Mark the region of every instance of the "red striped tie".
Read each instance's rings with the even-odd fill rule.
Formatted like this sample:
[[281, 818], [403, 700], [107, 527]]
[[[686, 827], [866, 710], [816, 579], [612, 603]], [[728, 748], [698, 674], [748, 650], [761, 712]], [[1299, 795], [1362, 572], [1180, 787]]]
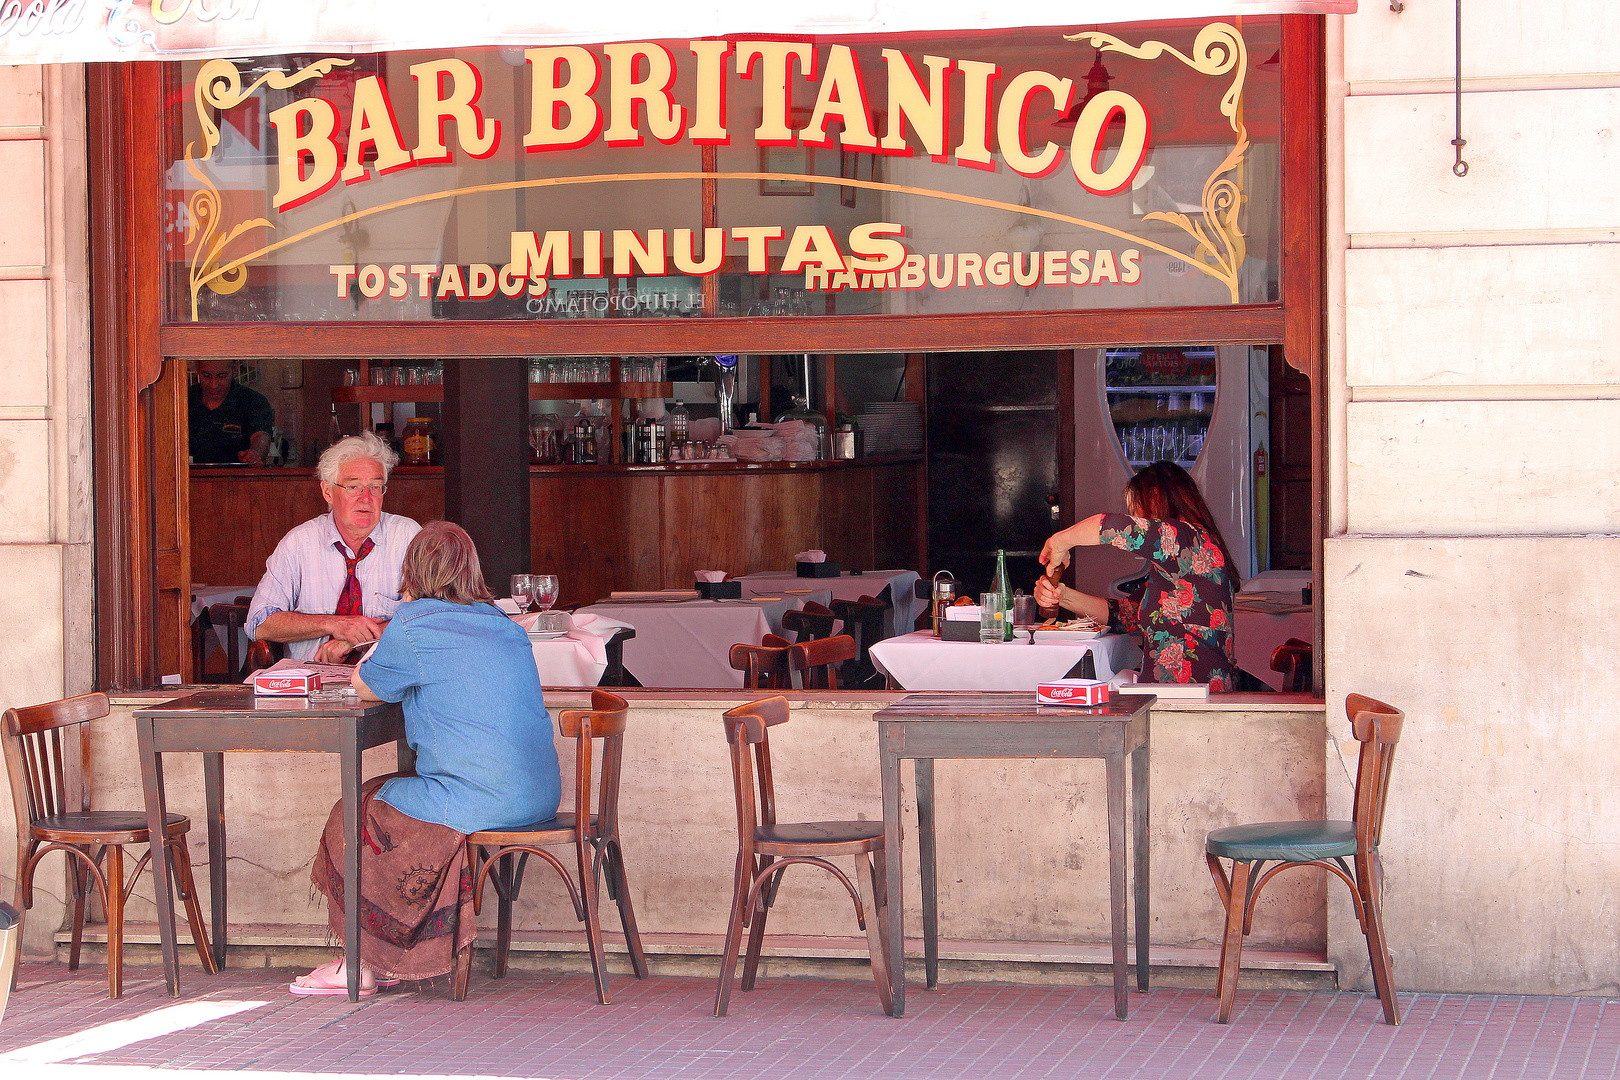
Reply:
[[335, 541], [334, 546], [344, 558], [347, 576], [335, 610], [335, 615], [363, 615], [363, 600], [361, 588], [356, 576], [356, 565], [373, 550], [374, 542], [369, 536], [363, 542], [355, 556], [351, 558], [346, 554], [342, 541]]

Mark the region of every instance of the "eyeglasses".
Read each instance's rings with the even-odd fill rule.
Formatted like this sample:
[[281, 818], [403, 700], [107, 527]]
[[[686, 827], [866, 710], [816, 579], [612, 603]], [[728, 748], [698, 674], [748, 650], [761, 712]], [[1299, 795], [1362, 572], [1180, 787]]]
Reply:
[[346, 484], [338, 483], [332, 486], [343, 491], [351, 497], [357, 497], [364, 492], [368, 492], [375, 498], [380, 498], [386, 493], [386, 484], [382, 482], [373, 482], [365, 483], [355, 482]]

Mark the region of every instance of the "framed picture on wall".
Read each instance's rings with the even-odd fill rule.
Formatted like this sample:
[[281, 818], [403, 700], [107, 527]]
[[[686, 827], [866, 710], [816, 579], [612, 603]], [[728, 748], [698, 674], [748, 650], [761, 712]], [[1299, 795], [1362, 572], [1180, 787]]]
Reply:
[[[804, 176], [805, 180], [781, 179], [760, 179], [760, 194], [772, 196], [808, 196], [814, 193], [814, 185], [807, 177], [814, 175], [814, 148], [805, 145], [783, 146], [759, 146], [760, 172]], [[792, 109], [789, 122], [795, 133], [802, 132], [809, 121], [809, 109]]]

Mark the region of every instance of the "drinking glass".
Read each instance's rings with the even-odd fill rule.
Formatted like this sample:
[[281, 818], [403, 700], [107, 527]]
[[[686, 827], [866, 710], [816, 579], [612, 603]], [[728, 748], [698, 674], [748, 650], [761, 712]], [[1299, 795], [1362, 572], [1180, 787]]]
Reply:
[[1000, 594], [996, 592], [984, 592], [980, 598], [981, 613], [980, 634], [980, 643], [1001, 643], [1004, 639], [1005, 613], [1002, 607]]
[[531, 609], [534, 599], [534, 575], [528, 574], [516, 574], [511, 576], [511, 596], [521, 613], [528, 613]]
[[556, 575], [548, 574], [529, 575], [529, 596], [541, 611], [549, 611], [557, 599], [560, 591], [559, 579]]

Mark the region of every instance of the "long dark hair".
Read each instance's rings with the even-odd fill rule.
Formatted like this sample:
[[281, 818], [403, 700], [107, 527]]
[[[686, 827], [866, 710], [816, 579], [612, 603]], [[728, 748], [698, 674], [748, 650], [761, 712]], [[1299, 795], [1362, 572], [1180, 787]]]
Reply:
[[1212, 537], [1225, 558], [1227, 572], [1235, 592], [1241, 582], [1233, 556], [1206, 502], [1192, 477], [1181, 466], [1169, 461], [1157, 461], [1143, 468], [1125, 485], [1124, 494], [1128, 507], [1134, 505], [1138, 514], [1149, 519], [1188, 521], [1203, 527]]

